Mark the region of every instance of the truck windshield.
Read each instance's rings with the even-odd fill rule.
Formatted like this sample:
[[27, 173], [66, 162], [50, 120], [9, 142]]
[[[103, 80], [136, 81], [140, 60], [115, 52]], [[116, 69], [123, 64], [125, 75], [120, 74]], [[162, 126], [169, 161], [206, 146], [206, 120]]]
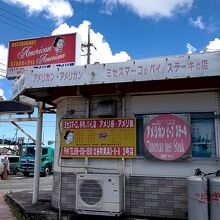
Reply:
[[28, 147], [26, 148], [22, 148], [21, 152], [21, 156], [35, 156], [35, 147]]

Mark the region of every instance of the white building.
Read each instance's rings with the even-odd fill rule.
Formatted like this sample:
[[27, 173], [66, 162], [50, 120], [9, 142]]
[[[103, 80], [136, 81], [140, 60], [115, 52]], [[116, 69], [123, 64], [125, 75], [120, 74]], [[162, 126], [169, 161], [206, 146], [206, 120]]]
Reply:
[[[21, 77], [14, 88], [14, 96], [17, 100], [22, 96], [31, 98], [55, 106], [57, 118], [54, 179], [53, 183], [52, 206], [60, 210], [77, 211], [82, 213], [117, 214], [123, 210], [127, 216], [148, 216], [187, 219], [187, 177], [193, 175], [196, 167], [207, 173], [216, 172], [219, 168], [220, 146], [219, 142], [220, 72], [220, 52], [212, 53], [155, 58], [108, 64], [96, 64], [92, 65], [41, 69], [35, 69]], [[108, 154], [94, 137], [90, 137], [91, 142], [84, 142], [84, 136], [97, 134], [90, 129], [93, 127], [77, 127], [73, 123], [91, 123], [104, 120], [103, 118], [110, 120], [135, 120], [136, 148], [132, 148], [131, 152], [123, 145], [122, 153], [114, 153], [114, 147], [120, 147], [120, 141], [129, 145], [130, 141], [120, 138], [118, 134], [127, 134], [127, 138], [135, 132], [127, 133], [120, 130], [115, 134], [117, 140], [111, 139], [103, 144], [108, 150], [113, 147]], [[74, 141], [75, 145], [64, 144], [64, 132], [68, 129], [64, 125], [64, 118], [73, 118], [67, 120], [71, 124], [70, 128], [75, 134], [75, 138], [80, 134], [85, 134], [79, 139]], [[97, 195], [90, 199], [83, 196], [82, 182], [90, 183], [98, 181], [93, 187]], [[103, 140], [114, 131], [105, 127]], [[119, 174], [124, 174], [124, 179], [119, 178]], [[93, 197], [91, 192], [86, 194]], [[83, 133], [83, 128], [88, 130]]]

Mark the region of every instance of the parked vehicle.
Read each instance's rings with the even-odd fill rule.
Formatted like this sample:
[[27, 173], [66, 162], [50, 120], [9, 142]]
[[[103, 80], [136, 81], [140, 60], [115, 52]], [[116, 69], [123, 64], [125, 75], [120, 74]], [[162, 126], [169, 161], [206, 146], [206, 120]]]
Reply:
[[4, 164], [7, 160], [7, 174], [11, 173], [10, 172], [9, 162], [8, 159], [7, 155], [0, 155], [0, 174], [1, 178], [3, 178]]
[[19, 156], [12, 155], [8, 155], [9, 165], [10, 170], [10, 174], [14, 174], [13, 175], [17, 174], [17, 173], [19, 170]]
[[[23, 173], [24, 176], [29, 176], [29, 175], [34, 173], [35, 153], [36, 145], [23, 145], [21, 149], [21, 151], [19, 163], [19, 171]], [[42, 145], [41, 147], [41, 151], [40, 170], [40, 174], [44, 176], [46, 176], [52, 173], [53, 172], [54, 158], [54, 145]]]

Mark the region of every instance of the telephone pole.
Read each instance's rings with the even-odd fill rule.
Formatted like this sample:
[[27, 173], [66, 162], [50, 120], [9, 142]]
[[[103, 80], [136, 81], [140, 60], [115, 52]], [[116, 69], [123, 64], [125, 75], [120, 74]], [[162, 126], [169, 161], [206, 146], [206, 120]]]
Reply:
[[87, 64], [90, 64], [91, 48], [92, 46], [96, 49], [93, 44], [92, 42], [91, 44], [90, 35], [90, 25], [88, 25], [88, 42], [87, 43], [83, 43], [82, 45], [82, 49], [83, 47], [86, 48], [87, 48], [87, 54], [85, 54], [87, 57]]

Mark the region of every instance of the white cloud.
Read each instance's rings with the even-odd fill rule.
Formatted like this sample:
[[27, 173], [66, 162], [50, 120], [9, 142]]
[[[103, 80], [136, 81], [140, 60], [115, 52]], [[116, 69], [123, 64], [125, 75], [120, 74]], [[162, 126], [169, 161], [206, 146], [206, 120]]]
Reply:
[[6, 74], [7, 59], [8, 53], [8, 49], [2, 44], [0, 44], [0, 77], [3, 76], [3, 78]]
[[12, 0], [2, 0], [9, 4], [13, 4], [19, 7], [22, 7], [26, 9], [28, 14], [31, 15], [38, 13], [43, 13], [46, 18], [54, 20], [58, 25], [64, 22], [65, 19], [73, 16], [73, 2], [79, 2], [83, 4], [90, 4], [96, 2], [101, 3], [103, 8], [99, 10], [108, 14], [112, 14], [115, 8], [120, 5], [127, 9], [131, 11], [135, 14], [141, 17], [150, 17], [156, 20], [165, 17], [169, 18], [175, 15], [180, 13], [189, 11], [192, 7], [193, 1], [195, 0], [152, 0], [154, 1], [146, 0], [71, 0]]
[[205, 23], [201, 20], [203, 20], [203, 17], [201, 16], [199, 16], [195, 19], [197, 20], [193, 20], [192, 18], [189, 19], [189, 23], [193, 26], [198, 28], [202, 30], [205, 29]]
[[208, 32], [209, 33], [211, 33], [215, 31], [216, 29], [216, 27], [213, 21], [213, 18], [212, 17], [207, 20], [206, 22], [204, 21], [202, 16], [197, 16], [197, 17], [194, 21], [193, 18], [190, 18], [189, 21], [190, 25], [192, 25], [192, 26], [201, 30], [204, 30]]
[[[90, 37], [91, 43], [93, 43], [94, 47], [91, 47], [91, 63], [99, 62], [102, 63], [119, 62], [126, 61], [130, 59], [130, 57], [125, 51], [121, 51], [115, 54], [112, 54], [112, 51], [108, 42], [105, 41], [104, 37], [101, 33], [97, 32], [95, 32], [92, 28], [90, 31]], [[78, 27], [72, 26], [67, 25], [66, 23], [62, 24], [56, 29], [52, 32], [52, 35], [78, 32], [81, 37], [82, 44], [83, 43], [88, 43], [88, 27], [91, 23], [88, 21], [83, 21]], [[87, 63], [87, 56], [81, 56], [81, 64], [83, 65]], [[87, 51], [86, 48], [83, 48], [84, 52], [81, 53], [85, 55]]]
[[215, 38], [214, 40], [209, 42], [209, 43], [206, 47], [205, 51], [208, 52], [220, 51], [220, 39], [219, 38]]
[[77, 2], [90, 3], [92, 3], [96, 1], [97, 0], [74, 0]]
[[32, 15], [36, 13], [44, 13], [44, 15], [47, 19], [51, 19], [57, 22], [57, 24], [59, 24], [63, 22], [65, 18], [71, 17], [73, 14], [73, 9], [71, 5], [68, 0], [3, 0], [7, 3], [15, 4], [15, 5], [26, 8], [29, 15]]
[[2, 99], [5, 100], [4, 94], [4, 90], [0, 88], [0, 102]]
[[[4, 46], [6, 45], [0, 44], [0, 81], [1, 79], [1, 78], [6, 76], [7, 58], [8, 54], [8, 49]], [[0, 100], [3, 99], [5, 99], [4, 92], [4, 91], [1, 87], [0, 90]]]
[[141, 17], [151, 17], [155, 19], [159, 19], [163, 17], [168, 17], [168, 18], [173, 16], [176, 14], [188, 11], [192, 8], [193, 0], [165, 0], [167, 1], [161, 0], [156, 0], [152, 1], [142, 0], [102, 0], [106, 7], [105, 6], [105, 10], [108, 14], [109, 13], [113, 11], [114, 7], [117, 7], [117, 5], [121, 5], [132, 11], [136, 14]]
[[191, 54], [196, 52], [198, 50], [189, 43], [187, 43], [186, 46], [187, 50], [187, 54]]

